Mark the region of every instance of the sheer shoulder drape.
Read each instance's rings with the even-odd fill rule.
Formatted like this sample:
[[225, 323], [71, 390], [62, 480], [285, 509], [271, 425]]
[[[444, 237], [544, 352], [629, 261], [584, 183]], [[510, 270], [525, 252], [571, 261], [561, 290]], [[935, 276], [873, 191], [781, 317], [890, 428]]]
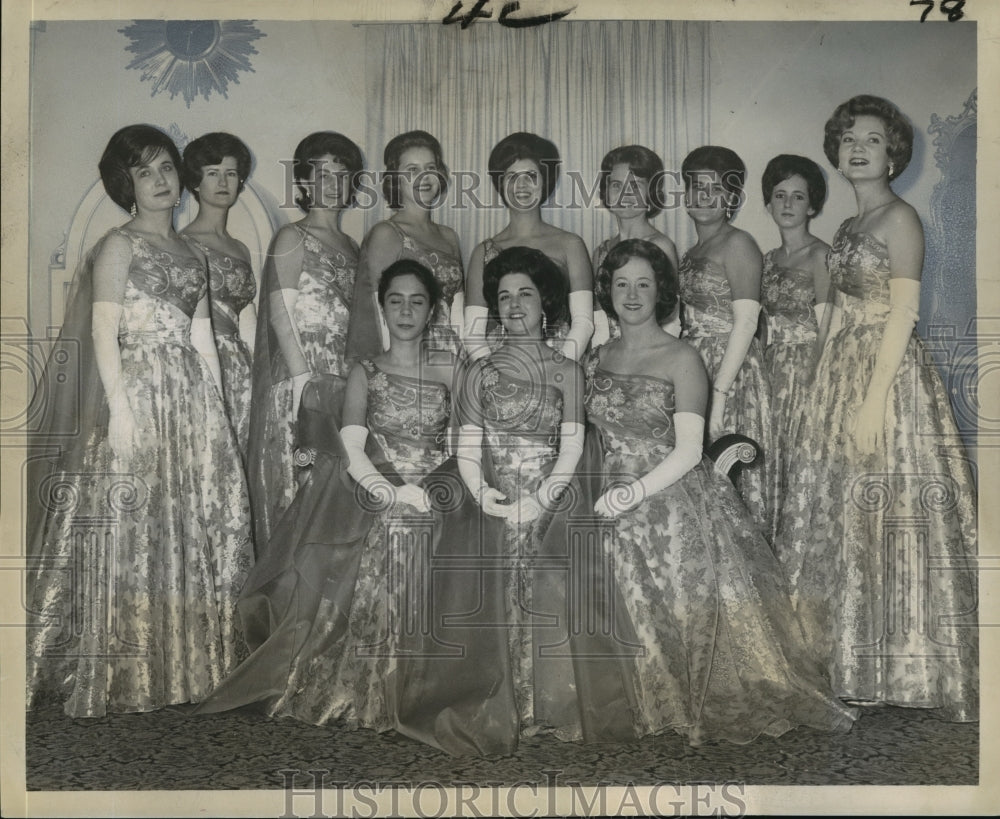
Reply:
[[[464, 30], [458, 25], [365, 26], [369, 54], [383, 56], [380, 69], [377, 56], [369, 65], [369, 90], [373, 105], [366, 132], [371, 168], [381, 170], [381, 149], [393, 135], [420, 127], [439, 138], [449, 167], [456, 175], [447, 201], [435, 218], [457, 229], [466, 260], [476, 243], [501, 230], [506, 218], [486, 174], [488, 154], [499, 139], [514, 131], [532, 131], [555, 141], [563, 160], [559, 184], [542, 216], [557, 226], [581, 234], [590, 249], [614, 232], [613, 217], [598, 205], [596, 187], [601, 159], [609, 149], [626, 144], [643, 144], [660, 154], [668, 171], [678, 170], [686, 152], [708, 141], [708, 44], [706, 23], [661, 21], [564, 22], [525, 29], [507, 29], [493, 21], [480, 21]], [[678, 198], [677, 206], [656, 217], [654, 224], [684, 248], [692, 243], [688, 221]], [[384, 208], [374, 208], [366, 214], [366, 230], [388, 214]], [[457, 195], [459, 185], [493, 207], [477, 207], [471, 194]], [[668, 178], [667, 191], [681, 186]]]

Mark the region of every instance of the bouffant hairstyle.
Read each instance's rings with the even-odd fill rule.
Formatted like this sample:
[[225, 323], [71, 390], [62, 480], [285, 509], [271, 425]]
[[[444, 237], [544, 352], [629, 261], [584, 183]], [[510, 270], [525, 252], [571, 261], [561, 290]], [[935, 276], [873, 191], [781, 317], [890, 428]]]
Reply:
[[[295, 181], [300, 183], [312, 179], [313, 169], [312, 162], [329, 155], [348, 170], [351, 194], [349, 202], [354, 205], [356, 193], [360, 184], [363, 165], [362, 153], [355, 143], [340, 133], [329, 131], [321, 131], [310, 134], [301, 141], [296, 148], [293, 160], [293, 176]], [[307, 188], [302, 187], [296, 195], [296, 203], [302, 211], [308, 212], [313, 203]]]
[[440, 190], [438, 196], [439, 200], [444, 198], [448, 188], [448, 170], [444, 162], [440, 143], [433, 135], [421, 130], [414, 130], [396, 136], [389, 141], [384, 150], [384, 162], [386, 173], [382, 182], [382, 190], [388, 207], [395, 209], [401, 208], [400, 191], [400, 166], [403, 153], [412, 148], [426, 148], [432, 153], [437, 169], [434, 173], [439, 181]]
[[602, 161], [599, 187], [600, 199], [604, 207], [608, 207], [608, 189], [611, 173], [615, 165], [624, 164], [635, 177], [645, 180], [649, 187], [649, 200], [646, 215], [651, 218], [663, 210], [664, 202], [664, 167], [661, 158], [651, 150], [641, 145], [631, 145], [616, 148], [606, 154]]
[[377, 295], [379, 304], [384, 307], [386, 295], [394, 280], [403, 276], [412, 275], [418, 279], [426, 291], [430, 301], [432, 309], [431, 316], [433, 317], [442, 296], [441, 286], [431, 270], [424, 265], [412, 259], [400, 259], [383, 270], [379, 280]]
[[662, 324], [670, 318], [677, 304], [679, 296], [679, 280], [677, 271], [667, 255], [656, 244], [640, 239], [629, 239], [619, 243], [610, 251], [602, 262], [597, 272], [595, 284], [595, 292], [600, 307], [611, 317], [617, 319], [618, 315], [613, 306], [611, 287], [614, 272], [632, 260], [637, 258], [647, 261], [653, 272], [656, 284], [657, 296], [655, 308], [655, 317], [658, 323]]
[[769, 206], [775, 186], [796, 175], [801, 176], [806, 182], [809, 204], [814, 216], [820, 213], [827, 197], [827, 187], [825, 178], [821, 169], [814, 161], [806, 157], [795, 155], [784, 154], [773, 157], [768, 163], [762, 176], [762, 191], [765, 205]]
[[220, 164], [226, 156], [236, 159], [239, 181], [238, 192], [242, 192], [246, 181], [252, 170], [252, 156], [247, 146], [238, 138], [226, 132], [212, 132], [199, 137], [188, 144], [183, 152], [182, 179], [185, 186], [199, 202], [200, 198], [197, 188], [202, 182], [204, 167]]
[[824, 152], [829, 161], [836, 169], [839, 165], [839, 149], [841, 138], [844, 132], [853, 127], [857, 116], [871, 116], [879, 118], [885, 127], [886, 135], [886, 150], [893, 167], [889, 177], [890, 181], [899, 176], [909, 164], [912, 154], [914, 133], [912, 125], [907, 117], [890, 101], [880, 97], [869, 95], [858, 95], [839, 105], [825, 125]]
[[685, 186], [688, 191], [700, 172], [715, 172], [719, 174], [724, 189], [730, 200], [726, 207], [727, 218], [731, 218], [741, 204], [746, 175], [746, 167], [741, 158], [731, 149], [720, 146], [707, 145], [695, 149], [686, 156], [682, 163], [682, 174]]
[[180, 153], [170, 136], [154, 126], [143, 124], [136, 124], [119, 129], [110, 139], [99, 162], [99, 172], [107, 194], [122, 209], [129, 212], [135, 202], [135, 194], [130, 169], [149, 163], [160, 151], [166, 151], [173, 161], [179, 173], [182, 165]]
[[505, 275], [518, 273], [527, 275], [539, 291], [548, 333], [553, 333], [559, 324], [565, 321], [568, 315], [569, 284], [567, 277], [554, 261], [537, 249], [521, 246], [515, 246], [502, 251], [485, 266], [483, 276], [483, 293], [492, 318], [499, 320], [498, 305], [499, 284]]
[[503, 175], [508, 168], [519, 160], [531, 160], [538, 166], [542, 175], [542, 188], [541, 203], [546, 202], [554, 190], [559, 174], [560, 158], [558, 150], [554, 143], [533, 133], [525, 132], [516, 132], [504, 138], [492, 149], [488, 161], [488, 172], [492, 182], [505, 204], [507, 204], [503, 188]]

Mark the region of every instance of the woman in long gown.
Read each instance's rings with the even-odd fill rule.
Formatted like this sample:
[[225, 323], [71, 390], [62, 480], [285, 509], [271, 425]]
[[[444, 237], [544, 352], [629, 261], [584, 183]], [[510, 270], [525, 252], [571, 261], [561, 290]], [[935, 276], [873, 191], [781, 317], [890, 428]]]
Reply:
[[[614, 148], [602, 160], [599, 190], [601, 202], [615, 217], [617, 229], [616, 235], [600, 243], [593, 253], [593, 267], [596, 272], [610, 250], [620, 242], [629, 239], [643, 239], [656, 245], [666, 254], [676, 270], [678, 263], [676, 247], [670, 238], [650, 224], [650, 220], [660, 213], [666, 204], [664, 186], [664, 167], [661, 159], [655, 152], [643, 146], [633, 145]], [[594, 311], [595, 328], [592, 344], [595, 348], [610, 338], [620, 338], [619, 328], [599, 308]], [[676, 337], [680, 334], [679, 314], [667, 319], [664, 327]]]
[[[452, 463], [446, 465], [455, 359], [449, 353], [428, 355], [425, 336], [441, 290], [431, 270], [405, 258], [387, 267], [377, 290], [390, 336], [389, 350], [360, 362], [351, 370], [341, 412], [337, 379], [325, 374], [311, 380], [304, 391], [299, 419], [302, 445], [311, 463], [308, 477], [274, 531], [272, 548], [254, 568], [240, 601], [240, 612], [253, 653], [198, 710], [205, 714], [257, 702], [269, 716], [289, 716], [314, 724], [336, 723], [350, 728], [393, 729], [454, 754], [506, 753], [517, 739], [503, 632], [498, 631], [500, 594], [488, 590], [498, 583], [469, 562], [489, 557], [490, 527], [479, 520]], [[442, 614], [463, 615], [478, 609], [485, 625], [444, 623]], [[449, 542], [441, 542], [446, 520]]]
[[794, 618], [778, 562], [750, 519], [730, 481], [701, 454], [708, 381], [702, 361], [695, 349], [660, 329], [676, 305], [679, 286], [673, 266], [660, 248], [641, 240], [625, 240], [609, 253], [598, 272], [597, 293], [600, 305], [621, 324], [621, 338], [591, 352], [585, 361], [587, 419], [601, 444], [603, 491], [593, 508], [597, 514], [614, 519], [614, 537], [608, 548], [635, 642], [643, 649], [634, 655], [634, 728], [636, 736], [671, 729], [686, 735], [692, 744], [722, 739], [745, 744], [761, 734], [778, 735], [798, 725], [834, 730], [849, 730], [854, 715], [834, 698], [817, 672], [807, 665], [800, 627]]
[[376, 292], [382, 271], [395, 261], [406, 258], [418, 261], [433, 272], [440, 286], [441, 298], [434, 311], [429, 339], [435, 346], [459, 352], [458, 329], [462, 326], [464, 307], [464, 277], [459, 240], [454, 230], [431, 220], [432, 212], [447, 195], [448, 173], [439, 141], [429, 133], [417, 130], [400, 134], [389, 141], [384, 150], [385, 174], [382, 185], [387, 206], [395, 211], [390, 218], [375, 225], [369, 232], [362, 245], [348, 337], [348, 355], [352, 360], [376, 355], [388, 347], [388, 336], [379, 314]]
[[343, 385], [347, 378], [346, 341], [359, 254], [358, 245], [340, 229], [343, 212], [354, 202], [363, 161], [359, 148], [340, 133], [325, 131], [310, 134], [297, 145], [292, 169], [297, 191], [297, 204], [306, 214], [302, 219], [281, 228], [272, 241], [264, 267], [254, 365], [248, 453], [248, 471], [254, 519], [255, 542], [258, 558], [266, 551], [272, 528], [296, 495], [298, 470], [294, 460], [298, 408], [304, 384], [315, 375], [326, 374], [339, 377]]
[[578, 364], [546, 345], [546, 332], [563, 318], [566, 308], [566, 285], [554, 261], [541, 251], [527, 246], [504, 249], [484, 267], [483, 296], [502, 331], [500, 345], [487, 357], [477, 360], [467, 375], [462, 391], [459, 471], [486, 516], [504, 520], [503, 545], [509, 647], [518, 720], [522, 734], [549, 728], [566, 740], [582, 736], [571, 660], [551, 654], [547, 660], [543, 647], [559, 644], [558, 630], [545, 627], [561, 611], [559, 569], [553, 574], [544, 541], [562, 494], [566, 493], [583, 449], [582, 376]]
[[767, 321], [767, 342], [764, 351], [764, 367], [770, 388], [772, 421], [769, 479], [773, 513], [770, 531], [772, 542], [776, 534], [781, 499], [790, 491], [786, 481], [789, 456], [788, 446], [794, 439], [795, 429], [808, 389], [817, 356], [818, 330], [827, 302], [829, 286], [826, 258], [830, 246], [809, 232], [809, 220], [821, 211], [826, 198], [826, 183], [819, 167], [809, 158], [792, 155], [778, 155], [766, 165], [762, 180], [764, 202], [780, 231], [781, 244], [764, 255], [761, 290], [761, 305]]
[[759, 345], [754, 337], [760, 308], [761, 252], [752, 237], [729, 222], [740, 204], [746, 172], [742, 160], [731, 149], [715, 146], [703, 146], [692, 151], [682, 162], [687, 211], [695, 226], [698, 240], [684, 255], [679, 268], [683, 323], [682, 337], [699, 351], [708, 371], [711, 384], [706, 442], [714, 441], [726, 432], [747, 435], [764, 448], [765, 460], [741, 472], [737, 478], [737, 489], [759, 527], [769, 537], [773, 515], [769, 489], [770, 453], [770, 398]]
[[236, 623], [236, 600], [252, 561], [248, 497], [237, 445], [220, 396], [207, 297], [206, 258], [173, 230], [173, 212], [181, 192], [178, 151], [166, 133], [146, 124], [123, 127], [110, 139], [98, 167], [108, 195], [133, 218], [100, 239], [76, 275], [57, 349], [45, 372], [41, 431], [32, 439], [28, 541], [33, 567], [28, 584], [28, 610], [35, 616], [28, 638], [28, 707], [52, 695], [63, 701], [64, 712], [74, 717], [96, 717], [111, 712], [138, 712], [201, 699], [236, 665], [245, 649]]
[[223, 399], [245, 462], [250, 420], [252, 354], [256, 331], [256, 311], [254, 300], [257, 293], [257, 284], [246, 245], [229, 234], [227, 226], [229, 212], [243, 189], [252, 167], [252, 159], [248, 147], [233, 135], [222, 132], [212, 132], [192, 141], [184, 149], [182, 170], [184, 184], [199, 203], [198, 215], [181, 233], [194, 242], [208, 259], [210, 303], [213, 333], [218, 353], [223, 386]]
[[517, 132], [502, 139], [491, 151], [488, 162], [490, 179], [507, 209], [509, 222], [501, 232], [477, 245], [471, 256], [466, 281], [465, 331], [463, 337], [470, 355], [475, 358], [485, 356], [499, 340], [492, 327], [484, 294], [484, 268], [501, 250], [516, 246], [531, 247], [545, 253], [554, 263], [569, 292], [569, 314], [562, 319], [550, 343], [574, 360], [578, 360], [588, 345], [594, 329], [592, 269], [585, 244], [579, 236], [548, 224], [542, 218], [541, 209], [555, 189], [560, 161], [558, 150], [552, 142], [533, 133]]
[[784, 499], [776, 548], [787, 573], [796, 607], [815, 658], [828, 671], [835, 693], [853, 700], [933, 709], [936, 715], [959, 722], [978, 719], [977, 577], [970, 561], [976, 553], [976, 490], [941, 378], [915, 333], [924, 247], [921, 221], [913, 208], [894, 193], [889, 183], [905, 170], [912, 153], [913, 128], [892, 102], [864, 94], [839, 105], [826, 125], [824, 148], [827, 157], [854, 189], [859, 213], [838, 228], [828, 260], [833, 304], [830, 327], [792, 450], [798, 455], [789, 472], [789, 485], [799, 488]]

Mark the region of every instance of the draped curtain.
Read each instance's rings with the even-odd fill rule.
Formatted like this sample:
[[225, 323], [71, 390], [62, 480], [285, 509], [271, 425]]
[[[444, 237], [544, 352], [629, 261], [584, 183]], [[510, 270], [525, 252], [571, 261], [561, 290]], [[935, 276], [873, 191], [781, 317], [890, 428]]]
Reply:
[[[599, 205], [596, 189], [601, 159], [610, 149], [627, 144], [643, 144], [660, 154], [667, 170], [677, 170], [686, 152], [708, 141], [708, 31], [706, 23], [661, 21], [562, 22], [525, 29], [511, 29], [483, 20], [462, 31], [459, 25], [366, 25], [368, 53], [385, 55], [369, 64], [369, 98], [377, 101], [377, 115], [369, 118], [365, 142], [373, 152], [368, 166], [381, 170], [382, 148], [395, 135], [415, 128], [429, 131], [441, 141], [446, 163], [455, 175], [447, 202], [434, 218], [457, 229], [466, 260], [477, 243], [501, 230], [507, 219], [486, 173], [491, 147], [512, 131], [532, 131], [555, 142], [562, 158], [559, 184], [542, 217], [561, 228], [580, 234], [590, 250], [615, 231], [613, 217]], [[674, 239], [681, 252], [694, 241], [683, 207], [677, 206], [656, 217], [654, 224]], [[366, 231], [389, 212], [377, 207], [366, 214]], [[477, 207], [469, 195], [457, 195], [459, 184], [493, 207]], [[667, 192], [681, 185], [667, 178]]]

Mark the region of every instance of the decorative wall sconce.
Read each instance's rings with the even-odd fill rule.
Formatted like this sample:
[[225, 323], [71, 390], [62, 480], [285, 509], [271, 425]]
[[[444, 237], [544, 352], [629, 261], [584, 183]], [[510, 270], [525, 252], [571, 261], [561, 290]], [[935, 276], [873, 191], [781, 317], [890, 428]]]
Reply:
[[188, 108], [199, 93], [207, 100], [214, 90], [226, 97], [229, 81], [239, 83], [238, 75], [242, 71], [254, 72], [249, 57], [258, 53], [252, 42], [265, 35], [248, 20], [135, 20], [131, 25], [118, 30], [132, 41], [126, 50], [137, 56], [125, 67], [141, 71], [141, 81], [152, 80], [152, 95], [168, 90], [171, 99], [178, 94], [182, 95]]

